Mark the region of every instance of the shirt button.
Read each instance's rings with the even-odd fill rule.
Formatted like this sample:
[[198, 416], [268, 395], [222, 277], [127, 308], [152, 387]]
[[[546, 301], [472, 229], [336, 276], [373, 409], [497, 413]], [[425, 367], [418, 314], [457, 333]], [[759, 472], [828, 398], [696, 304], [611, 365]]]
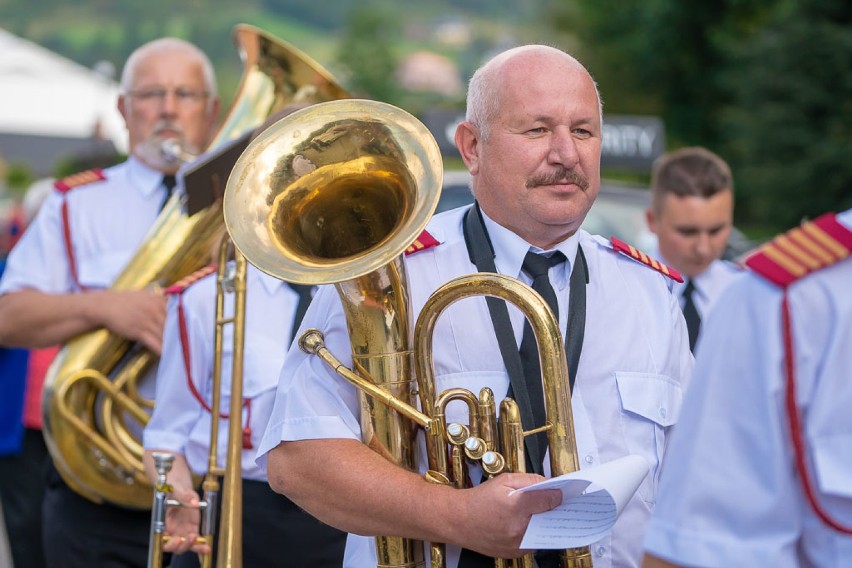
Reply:
[[596, 551], [596, 552], [598, 556], [602, 556], [605, 554], [606, 550], [604, 546], [599, 546]]
[[585, 458], [585, 462], [588, 464], [592, 464], [594, 461], [594, 459], [592, 455], [586, 455]]
[[665, 418], [667, 414], [667, 411], [665, 407], [661, 407], [659, 411], [660, 416], [663, 418]]

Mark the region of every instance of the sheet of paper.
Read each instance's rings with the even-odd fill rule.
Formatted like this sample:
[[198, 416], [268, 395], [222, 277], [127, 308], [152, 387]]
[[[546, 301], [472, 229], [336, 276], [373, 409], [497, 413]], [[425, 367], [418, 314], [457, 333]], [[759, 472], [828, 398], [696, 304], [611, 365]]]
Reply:
[[521, 544], [522, 549], [557, 549], [584, 546], [596, 541], [605, 536], [614, 524], [624, 506], [636, 491], [649, 470], [648, 462], [639, 455], [629, 455], [605, 464], [556, 477], [516, 491], [525, 492], [546, 489], [561, 489], [563, 496], [563, 502], [553, 510], [533, 515]]

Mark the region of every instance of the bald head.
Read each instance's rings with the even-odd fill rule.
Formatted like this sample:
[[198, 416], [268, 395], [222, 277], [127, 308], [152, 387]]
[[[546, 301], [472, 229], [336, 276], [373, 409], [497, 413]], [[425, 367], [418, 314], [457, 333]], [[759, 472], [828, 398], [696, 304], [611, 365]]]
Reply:
[[586, 69], [577, 59], [565, 52], [556, 48], [544, 45], [532, 44], [517, 47], [501, 52], [489, 60], [476, 71], [470, 80], [467, 97], [466, 120], [478, 126], [483, 139], [487, 139], [489, 128], [495, 116], [500, 112], [501, 96], [504, 86], [515, 74], [518, 69], [527, 69], [539, 67], [545, 68], [549, 65], [563, 65], [569, 68], [573, 68], [587, 76], [594, 86], [598, 100], [600, 114], [602, 119], [602, 103], [596, 84]]
[[513, 232], [529, 243], [545, 249], [575, 233], [595, 199], [600, 187], [601, 113], [600, 98], [596, 84], [586, 69], [573, 57], [555, 48], [539, 45], [529, 45], [505, 51], [488, 62], [472, 77], [469, 88], [467, 119], [457, 127], [455, 141], [471, 175], [471, 188], [483, 212], [492, 220]]

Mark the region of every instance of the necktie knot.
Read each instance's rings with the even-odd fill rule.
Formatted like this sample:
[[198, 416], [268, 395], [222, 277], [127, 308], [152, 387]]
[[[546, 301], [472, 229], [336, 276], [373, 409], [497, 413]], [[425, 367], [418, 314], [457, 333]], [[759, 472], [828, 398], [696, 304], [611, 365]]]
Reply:
[[684, 288], [682, 292], [682, 296], [686, 299], [691, 298], [694, 291], [695, 293], [696, 288], [694, 284], [694, 280], [688, 279]]
[[562, 252], [557, 251], [548, 257], [540, 254], [534, 253], [530, 251], [526, 255], [523, 262], [522, 269], [534, 279], [547, 275], [551, 267], [559, 265], [567, 259]]
[[172, 195], [171, 194], [176, 184], [176, 176], [169, 174], [165, 174], [162, 179], [162, 184], [167, 190], [168, 195]]
[[170, 174], [167, 174], [163, 176], [161, 183], [166, 189], [166, 194], [160, 206], [160, 212], [164, 208], [166, 204], [169, 200], [173, 192], [173, 190], [176, 185], [176, 179], [174, 175]]

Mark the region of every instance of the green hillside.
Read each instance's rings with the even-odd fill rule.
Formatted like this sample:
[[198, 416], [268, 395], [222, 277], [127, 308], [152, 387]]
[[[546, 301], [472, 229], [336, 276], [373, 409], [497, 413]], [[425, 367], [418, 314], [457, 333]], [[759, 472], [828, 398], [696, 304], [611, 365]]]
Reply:
[[[326, 67], [347, 86], [368, 96], [418, 106], [417, 99], [393, 98], [404, 96], [394, 91], [392, 74], [383, 71], [385, 65], [396, 64], [406, 55], [419, 50], [429, 50], [446, 56], [456, 63], [463, 80], [476, 67], [482, 56], [497, 46], [518, 40], [516, 36], [538, 17], [533, 2], [466, 0], [404, 3], [381, 0], [362, 2], [351, 0], [310, 1], [306, 0], [245, 0], [238, 5], [224, 0], [192, 0], [181, 2], [162, 0], [82, 0], [72, 3], [55, 0], [24, 2], [20, 0], [0, 0], [0, 27], [44, 46], [87, 66], [107, 61], [119, 72], [131, 49], [148, 40], [165, 34], [190, 39], [207, 52], [216, 66], [222, 95], [227, 103], [241, 76], [241, 66], [231, 39], [231, 31], [238, 22], [252, 24], [293, 44]], [[385, 85], [364, 86], [358, 78], [383, 74]], [[359, 42], [371, 45], [367, 57], [346, 63], [347, 55], [365, 53], [357, 47]], [[440, 32], [454, 25], [466, 37], [450, 37]]]

